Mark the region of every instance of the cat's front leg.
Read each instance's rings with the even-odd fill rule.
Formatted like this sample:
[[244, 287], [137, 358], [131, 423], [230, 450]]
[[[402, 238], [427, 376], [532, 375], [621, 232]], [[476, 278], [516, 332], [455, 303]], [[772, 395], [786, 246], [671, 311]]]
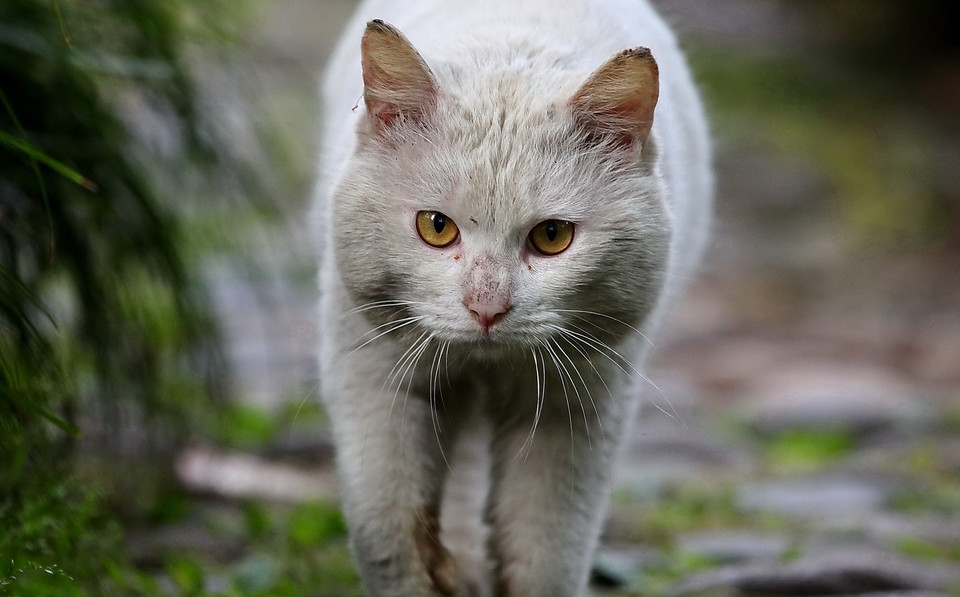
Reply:
[[369, 389], [361, 394], [350, 390], [340, 394], [328, 407], [337, 437], [339, 473], [344, 510], [348, 523], [351, 544], [365, 590], [372, 597], [458, 597], [468, 595], [462, 585], [453, 559], [439, 542], [439, 500], [445, 469], [440, 446], [426, 401], [413, 396], [400, 396], [395, 403], [393, 392], [376, 392]]
[[616, 421], [602, 427], [597, 421], [583, 421], [582, 412], [571, 413], [572, 423], [565, 411], [562, 416], [543, 416], [530, 443], [530, 426], [520, 425], [500, 431], [494, 439], [493, 485], [488, 516], [492, 525], [491, 547], [496, 570], [495, 594], [499, 597], [577, 597], [585, 595], [592, 559], [610, 492], [610, 468], [619, 431]]

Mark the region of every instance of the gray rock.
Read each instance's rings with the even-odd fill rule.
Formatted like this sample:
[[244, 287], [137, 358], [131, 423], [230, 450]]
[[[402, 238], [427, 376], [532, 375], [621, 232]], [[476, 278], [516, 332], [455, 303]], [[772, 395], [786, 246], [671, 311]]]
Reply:
[[753, 462], [744, 451], [720, 442], [706, 435], [702, 429], [684, 426], [674, 422], [654, 425], [641, 421], [630, 438], [615, 472], [615, 484], [640, 495], [655, 495], [664, 484], [717, 475], [720, 470], [725, 477], [749, 469]]
[[182, 451], [175, 464], [176, 472], [181, 483], [192, 491], [215, 495], [230, 499], [260, 499], [283, 502], [295, 502], [317, 500], [336, 504], [338, 497], [336, 477], [332, 467], [327, 466], [316, 468], [296, 467], [284, 462], [277, 462], [240, 452], [225, 452], [202, 446], [193, 446]]
[[683, 582], [671, 593], [676, 597], [688, 597], [704, 595], [729, 594], [745, 597], [763, 597], [813, 595], [858, 595], [871, 594], [884, 595], [936, 593], [950, 583], [955, 582], [960, 574], [937, 567], [921, 565], [887, 553], [864, 549], [860, 550], [848, 547], [842, 550], [824, 550], [818, 554], [779, 566], [735, 566], [701, 573]]
[[200, 554], [218, 561], [228, 561], [239, 556], [245, 548], [243, 537], [238, 535], [229, 536], [224, 534], [215, 533], [197, 521], [193, 520], [182, 523], [153, 528], [127, 531], [125, 539], [127, 556], [139, 565], [153, 567], [162, 565], [171, 554]]
[[779, 561], [789, 549], [792, 540], [785, 536], [746, 531], [726, 531], [709, 533], [689, 534], [678, 537], [675, 544], [677, 552], [697, 554], [720, 564], [733, 564], [770, 563]]
[[627, 585], [640, 574], [642, 569], [652, 566], [664, 567], [666, 564], [664, 556], [656, 550], [624, 545], [605, 545], [600, 548], [594, 558], [592, 569], [592, 583], [597, 586], [604, 587], [619, 587]]
[[886, 511], [879, 512], [867, 511], [860, 513], [848, 513], [843, 516], [833, 517], [824, 517], [816, 521], [817, 530], [838, 536], [857, 534], [868, 540], [878, 543], [888, 543], [906, 539], [924, 541], [932, 544], [949, 545], [955, 543], [960, 535], [960, 520], [954, 517], [929, 513], [904, 514]]
[[892, 481], [880, 479], [859, 479], [848, 476], [832, 476], [828, 475], [757, 482], [742, 485], [737, 492], [737, 504], [741, 509], [769, 511], [798, 516], [838, 515], [846, 513], [860, 513], [880, 510], [886, 502], [895, 485]]
[[811, 358], [771, 370], [755, 379], [744, 392], [751, 397], [744, 409], [744, 416], [759, 433], [774, 434], [797, 429], [839, 429], [861, 436], [927, 418], [929, 414], [920, 401], [915, 400], [909, 384], [899, 376], [879, 366], [860, 363], [838, 362], [817, 358]]
[[[947, 594], [938, 592], [924, 591], [896, 591], [892, 592], [872, 593], [857, 593], [855, 597], [949, 597]], [[836, 596], [812, 596], [815, 597], [838, 597]]]

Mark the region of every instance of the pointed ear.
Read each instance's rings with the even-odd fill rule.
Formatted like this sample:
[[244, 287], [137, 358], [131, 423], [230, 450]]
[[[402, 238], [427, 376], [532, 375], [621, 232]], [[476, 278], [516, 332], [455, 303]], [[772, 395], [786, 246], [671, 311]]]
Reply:
[[588, 139], [612, 139], [615, 145], [621, 146], [644, 145], [649, 135], [659, 94], [659, 81], [658, 66], [649, 49], [638, 47], [617, 54], [592, 73], [570, 101], [576, 121], [587, 130]]
[[368, 22], [361, 41], [361, 50], [365, 105], [375, 131], [382, 133], [387, 129], [405, 121], [422, 121], [435, 104], [437, 89], [434, 77], [426, 63], [409, 41], [394, 27], [378, 19]]

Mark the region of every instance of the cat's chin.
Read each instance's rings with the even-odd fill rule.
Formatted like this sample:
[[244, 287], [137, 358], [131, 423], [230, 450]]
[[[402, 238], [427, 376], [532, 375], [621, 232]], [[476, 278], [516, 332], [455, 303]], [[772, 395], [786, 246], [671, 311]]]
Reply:
[[520, 357], [530, 353], [530, 341], [525, 341], [512, 334], [499, 334], [495, 333], [479, 333], [470, 337], [464, 337], [450, 343], [451, 352], [459, 355], [465, 359], [473, 359], [485, 361], [498, 361]]

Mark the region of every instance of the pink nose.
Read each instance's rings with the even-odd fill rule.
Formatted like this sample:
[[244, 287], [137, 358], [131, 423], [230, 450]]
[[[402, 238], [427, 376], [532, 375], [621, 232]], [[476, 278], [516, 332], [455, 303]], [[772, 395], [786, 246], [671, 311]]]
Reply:
[[466, 307], [477, 322], [487, 331], [508, 312], [511, 306], [501, 303], [491, 303], [475, 301], [463, 301]]

